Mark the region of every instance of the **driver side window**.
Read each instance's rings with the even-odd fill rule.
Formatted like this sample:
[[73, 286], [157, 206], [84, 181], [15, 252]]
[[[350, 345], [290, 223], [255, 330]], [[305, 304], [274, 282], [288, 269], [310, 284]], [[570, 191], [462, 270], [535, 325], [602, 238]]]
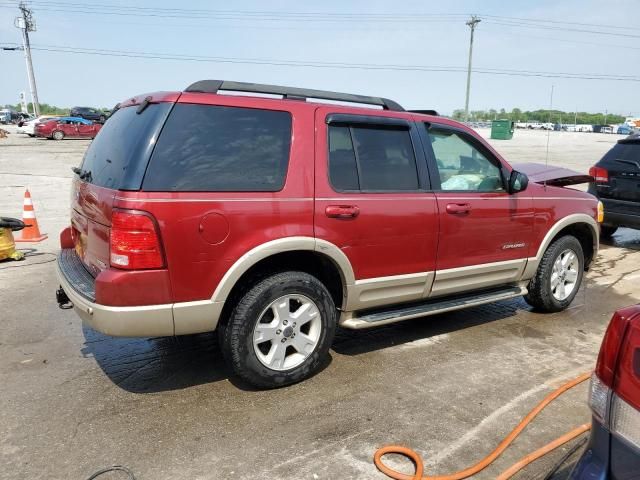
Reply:
[[500, 169], [488, 159], [458, 132], [446, 130], [430, 129], [429, 134], [441, 182], [441, 190], [450, 191], [501, 192], [505, 191]]

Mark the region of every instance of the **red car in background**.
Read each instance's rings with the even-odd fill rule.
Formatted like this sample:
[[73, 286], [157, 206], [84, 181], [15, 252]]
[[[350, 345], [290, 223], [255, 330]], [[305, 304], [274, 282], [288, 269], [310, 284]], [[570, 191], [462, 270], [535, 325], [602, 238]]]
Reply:
[[79, 117], [60, 117], [42, 123], [36, 124], [34, 132], [36, 136], [60, 140], [67, 138], [94, 138], [99, 131], [102, 125]]

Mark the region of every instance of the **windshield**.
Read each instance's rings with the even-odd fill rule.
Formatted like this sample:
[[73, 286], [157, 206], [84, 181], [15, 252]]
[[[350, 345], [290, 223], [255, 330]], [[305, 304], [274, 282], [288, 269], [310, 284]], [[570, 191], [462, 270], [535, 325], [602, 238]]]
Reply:
[[83, 159], [82, 170], [87, 173], [86, 180], [95, 185], [112, 189], [129, 190], [139, 190], [149, 157], [158, 134], [173, 104], [169, 103], [150, 104], [143, 112], [137, 113], [137, 106], [128, 107], [117, 110], [106, 122], [88, 149]]

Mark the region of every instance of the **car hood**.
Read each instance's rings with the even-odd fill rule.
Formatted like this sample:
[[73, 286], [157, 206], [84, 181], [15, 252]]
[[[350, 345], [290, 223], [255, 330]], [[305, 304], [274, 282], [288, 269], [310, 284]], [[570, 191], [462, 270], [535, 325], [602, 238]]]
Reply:
[[531, 182], [540, 183], [544, 183], [555, 186], [565, 186], [593, 182], [593, 177], [587, 174], [577, 172], [573, 170], [561, 167], [551, 166], [535, 163], [521, 163], [512, 165], [514, 169], [527, 175]]

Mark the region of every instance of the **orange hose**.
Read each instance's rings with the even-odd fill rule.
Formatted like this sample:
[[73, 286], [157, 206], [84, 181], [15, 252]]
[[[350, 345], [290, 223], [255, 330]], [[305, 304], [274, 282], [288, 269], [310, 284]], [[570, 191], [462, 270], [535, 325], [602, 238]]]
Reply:
[[508, 480], [515, 474], [534, 461], [582, 434], [591, 429], [591, 425], [587, 423], [568, 432], [560, 437], [537, 450], [527, 455], [500, 474], [497, 478], [497, 480]]
[[[568, 382], [549, 394], [533, 409], [521, 421], [502, 441], [490, 454], [474, 465], [463, 470], [448, 475], [438, 476], [423, 476], [424, 464], [419, 454], [413, 450], [404, 446], [394, 445], [385, 446], [377, 450], [374, 455], [374, 463], [381, 472], [396, 480], [461, 480], [476, 474], [494, 462], [536, 416], [550, 403], [568, 390], [589, 379], [592, 373], [588, 372]], [[403, 474], [383, 464], [382, 457], [387, 454], [398, 454], [407, 457], [414, 463], [415, 471], [413, 475]]]

